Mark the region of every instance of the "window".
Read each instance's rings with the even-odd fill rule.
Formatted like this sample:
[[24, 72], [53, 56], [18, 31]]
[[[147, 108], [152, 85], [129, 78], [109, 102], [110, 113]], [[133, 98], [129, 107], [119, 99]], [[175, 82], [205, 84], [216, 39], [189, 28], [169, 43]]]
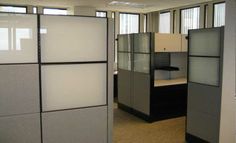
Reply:
[[206, 5], [204, 7], [204, 25], [206, 29], [208, 26], [208, 7], [210, 6]]
[[96, 17], [107, 17], [107, 12], [101, 11], [97, 11], [96, 13]]
[[33, 7], [33, 13], [36, 14], [37, 12], [37, 7]]
[[164, 12], [166, 13], [162, 13], [160, 14], [159, 23], [159, 33], [170, 33], [171, 28], [170, 17], [170, 12]]
[[225, 24], [225, 3], [217, 3], [219, 4], [214, 4], [214, 27], [218, 27], [226, 25]]
[[199, 28], [200, 12], [200, 7], [197, 7], [193, 8], [185, 9], [181, 10], [181, 33], [183, 34], [187, 34], [189, 29], [197, 29]]
[[115, 19], [115, 12], [112, 12], [112, 18]]
[[44, 8], [43, 10], [43, 14], [47, 14], [56, 15], [67, 15], [67, 10], [65, 9], [49, 8]]
[[144, 32], [147, 32], [147, 14], [144, 14], [144, 22], [143, 20], [144, 24]]
[[0, 12], [6, 12], [21, 13], [26, 13], [27, 11], [26, 7], [16, 6], [0, 6]]
[[134, 14], [120, 13], [120, 34], [124, 34], [137, 33], [139, 32], [139, 14]]

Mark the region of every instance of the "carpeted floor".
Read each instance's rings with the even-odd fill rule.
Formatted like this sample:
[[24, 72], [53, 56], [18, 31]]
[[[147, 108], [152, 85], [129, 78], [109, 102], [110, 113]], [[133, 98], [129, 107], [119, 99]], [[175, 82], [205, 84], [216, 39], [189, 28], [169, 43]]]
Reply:
[[117, 104], [114, 104], [114, 126], [113, 139], [113, 143], [184, 143], [185, 121], [185, 117], [183, 117], [167, 120], [160, 121], [152, 123], [148, 123], [136, 117], [117, 108]]

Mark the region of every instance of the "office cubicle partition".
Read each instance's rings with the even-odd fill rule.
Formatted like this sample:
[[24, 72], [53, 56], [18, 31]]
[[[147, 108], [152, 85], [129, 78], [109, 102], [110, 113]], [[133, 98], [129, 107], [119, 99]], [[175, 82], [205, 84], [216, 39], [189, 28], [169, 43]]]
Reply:
[[31, 142], [38, 143], [42, 142], [47, 143], [63, 143], [67, 142], [76, 143], [80, 142], [99, 143], [111, 142], [111, 138], [107, 134], [111, 135], [111, 119], [109, 107], [111, 106], [109, 97], [112, 97], [112, 88], [108, 88], [108, 83], [112, 78], [112, 61], [113, 57], [107, 55], [113, 51], [108, 49], [108, 45], [114, 45], [108, 41], [109, 29], [112, 29], [107, 18], [70, 16], [35, 15], [15, 14], [0, 14], [1, 20], [0, 37], [0, 72], [1, 76], [0, 87], [0, 142], [9, 143], [22, 143]]
[[[182, 61], [182, 57], [175, 58], [181, 61], [169, 62], [174, 59], [170, 59], [170, 53], [160, 52], [155, 52], [155, 43], [160, 42], [159, 39], [155, 40], [155, 33], [138, 33], [136, 34], [132, 34], [118, 35], [118, 103], [118, 107], [147, 121], [150, 122], [166, 119], [182, 116], [186, 114], [186, 99], [187, 93], [186, 80], [181, 81], [183, 80], [175, 79], [173, 81], [171, 77], [175, 78], [179, 78], [181, 76], [185, 76], [184, 68], [182, 68], [186, 61]], [[177, 65], [181, 67], [181, 71], [176, 74], [169, 74], [172, 69], [171, 64]], [[163, 78], [163, 75], [157, 74], [161, 69], [165, 75], [168, 74], [168, 79], [164, 80], [160, 80], [155, 78]], [[182, 56], [181, 52], [177, 53], [172, 54], [178, 56]], [[181, 46], [181, 37], [179, 40]]]
[[189, 39], [188, 68], [188, 100], [187, 115], [186, 140], [190, 142], [212, 142], [216, 143], [219, 142], [220, 119], [222, 86], [222, 73], [223, 53], [224, 29], [223, 27], [217, 28], [194, 30], [189, 30]]

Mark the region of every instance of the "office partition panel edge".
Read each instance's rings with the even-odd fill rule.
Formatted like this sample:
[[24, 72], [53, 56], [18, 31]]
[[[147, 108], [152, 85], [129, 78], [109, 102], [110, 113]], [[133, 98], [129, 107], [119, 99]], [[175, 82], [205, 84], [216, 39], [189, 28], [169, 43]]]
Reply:
[[[74, 142], [80, 141], [85, 142], [90, 141], [94, 142], [97, 141], [111, 143], [112, 139], [113, 109], [113, 65], [113, 51], [114, 39], [112, 35], [113, 33], [113, 25], [114, 21], [107, 18], [101, 18], [81, 16], [67, 16], [66, 19], [74, 20], [75, 19], [80, 19], [80, 23], [84, 19], [99, 21], [101, 21], [100, 26], [100, 31], [102, 31], [103, 39], [101, 43], [104, 52], [99, 51], [105, 58], [85, 61], [81, 60], [78, 61], [70, 60], [63, 62], [63, 60], [47, 60], [42, 60], [43, 53], [41, 49], [45, 50], [45, 46], [42, 40], [42, 34], [46, 34], [42, 30], [42, 19], [43, 15], [32, 15], [34, 18], [34, 23], [36, 24], [34, 33], [35, 42], [37, 53], [36, 58], [37, 62], [19, 62], [9, 61], [11, 62], [0, 61], [0, 73], [6, 74], [5, 79], [9, 80], [12, 75], [17, 76], [20, 78], [28, 79], [32, 75], [32, 81], [26, 84], [21, 80], [13, 85], [20, 87], [24, 87], [24, 91], [29, 95], [26, 88], [23, 86], [33, 86], [37, 85], [38, 90], [33, 90], [36, 88], [31, 88], [30, 92], [39, 92], [32, 94], [32, 96], [37, 95], [36, 99], [34, 102], [31, 97], [29, 99], [30, 104], [22, 104], [20, 99], [16, 105], [17, 106], [25, 105], [20, 108], [16, 108], [12, 106], [14, 104], [8, 104], [10, 110], [0, 112], [1, 127], [0, 131], [4, 138], [0, 137], [0, 142], [10, 143], [15, 142], [23, 143], [28, 142], [43, 143], [51, 143], [63, 141], [59, 138], [74, 138], [80, 130], [87, 127], [94, 130], [94, 137], [87, 138], [89, 135], [89, 131], [79, 135], [81, 138], [77, 140], [70, 140]], [[104, 99], [99, 99], [99, 104], [91, 102], [87, 105], [77, 106], [77, 103], [72, 106], [64, 106], [63, 108], [54, 106], [60, 102], [65, 105], [64, 101], [48, 102], [50, 106], [45, 106], [45, 89], [47, 90], [55, 85], [43, 79], [47, 72], [49, 79], [54, 75], [61, 74], [57, 79], [64, 76], [64, 81], [69, 79], [64, 74], [62, 69], [56, 71], [50, 72], [45, 71], [45, 67], [50, 68], [58, 67], [70, 72], [72, 71], [72, 67], [78, 69], [75, 72], [83, 70], [86, 65], [95, 68], [99, 66], [103, 69], [99, 72], [104, 76], [95, 77], [103, 85], [101, 93]], [[60, 118], [53, 118], [58, 115], [66, 120], [62, 122], [66, 124], [58, 125], [58, 129], [62, 127], [70, 126], [70, 124], [77, 124], [76, 118], [81, 119], [81, 123], [84, 122], [84, 125], [74, 126], [73, 131], [77, 130], [76, 134], [58, 134], [63, 133], [59, 130], [53, 131], [53, 135], [46, 132], [54, 129], [54, 127], [46, 126], [46, 123], [52, 122], [55, 124], [60, 123]], [[96, 119], [96, 117], [92, 117], [94, 113], [98, 113], [101, 118], [98, 122], [99, 126], [96, 130], [88, 123]], [[8, 99], [1, 95], [7, 95], [14, 92], [14, 90], [9, 90], [5, 89], [1, 91], [0, 97], [5, 101]], [[31, 101], [38, 109], [38, 111], [33, 111], [37, 108], [28, 108], [30, 113], [24, 109], [27, 106], [32, 106]], [[17, 16], [29, 16], [26, 14], [8, 14], [4, 13], [3, 15]], [[71, 115], [72, 111], [75, 118], [67, 119], [66, 114]], [[10, 129], [16, 127], [16, 132], [18, 131], [22, 132], [18, 135]], [[6, 118], [15, 122], [11, 126], [6, 120]], [[52, 99], [52, 94], [50, 91], [46, 99]], [[57, 17], [61, 20], [64, 16], [52, 16], [55, 18]], [[88, 73], [94, 71], [94, 69], [88, 69], [87, 67]], [[69, 133], [73, 130], [69, 129], [63, 132]], [[25, 124], [24, 128], [20, 127], [20, 124]], [[26, 134], [31, 134], [31, 137], [24, 135]], [[25, 68], [26, 70], [20, 70], [20, 68]], [[65, 86], [70, 86], [68, 82]], [[100, 86], [96, 88], [100, 91]], [[58, 137], [53, 138], [54, 134]], [[38, 105], [34, 103], [39, 101]], [[9, 108], [0, 108], [4, 110]], [[20, 71], [15, 70], [17, 67]], [[51, 109], [52, 102], [54, 104]], [[101, 136], [98, 136], [98, 131]], [[28, 77], [24, 78], [26, 74]], [[23, 84], [19, 85], [21, 81]], [[55, 96], [59, 95], [57, 92]], [[75, 88], [71, 89], [72, 90], [76, 90]], [[50, 17], [49, 15], [44, 17]], [[2, 85], [0, 88], [4, 88]], [[81, 92], [79, 96], [82, 96]], [[28, 121], [28, 124], [24, 123]], [[93, 141], [90, 139], [96, 139]], [[31, 73], [26, 73], [31, 71]], [[9, 126], [10, 128], [6, 130]]]
[[[218, 28], [211, 28], [195, 30], [189, 30], [189, 50], [188, 59], [192, 57], [197, 57], [198, 59], [205, 60], [208, 64], [203, 65], [204, 61], [200, 62], [203, 64], [197, 66], [196, 64], [193, 72], [193, 63], [189, 60], [188, 67], [188, 107], [186, 123], [186, 140], [190, 142], [198, 142], [202, 143], [211, 142], [219, 142], [220, 120], [221, 110], [220, 112], [221, 106], [222, 78], [223, 70], [222, 72], [223, 62], [224, 40], [224, 27]], [[203, 69], [210, 68], [218, 74], [214, 74], [213, 75], [211, 71], [211, 76], [206, 77], [212, 79], [203, 80], [204, 75], [201, 70], [201, 66], [206, 67]], [[202, 42], [200, 43], [205, 45], [205, 51], [200, 49], [201, 53], [200, 54], [197, 48], [193, 53], [191, 49], [192, 48], [191, 44], [195, 42], [195, 46], [197, 40], [201, 40], [197, 42], [197, 43]], [[209, 38], [213, 37], [212, 41], [208, 41], [208, 39], [203, 39], [203, 36], [213, 32], [217, 35], [214, 37], [214, 35]], [[218, 64], [217, 68], [212, 69], [213, 64], [209, 64], [208, 62], [217, 59], [219, 60], [214, 64]], [[197, 73], [196, 70], [200, 70], [201, 74]], [[200, 36], [194, 38], [197, 34]], [[220, 39], [217, 40], [216, 36]], [[214, 53], [214, 47], [216, 51]], [[200, 76], [198, 77], [193, 77], [194, 76]], [[194, 54], [197, 52], [198, 54]]]

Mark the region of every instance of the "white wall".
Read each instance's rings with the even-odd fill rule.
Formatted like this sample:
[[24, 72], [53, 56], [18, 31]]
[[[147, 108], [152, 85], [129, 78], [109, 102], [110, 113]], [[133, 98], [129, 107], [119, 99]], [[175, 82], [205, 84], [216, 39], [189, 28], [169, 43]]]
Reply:
[[236, 52], [235, 54], [236, 42], [236, 15], [235, 17], [236, 9], [236, 1], [234, 0], [226, 0], [226, 17], [225, 34], [224, 53], [223, 70], [222, 97], [221, 108], [221, 112], [220, 133], [220, 143], [234, 143], [236, 142], [235, 138], [236, 134], [235, 109], [236, 109], [234, 97], [235, 95], [235, 58]]

